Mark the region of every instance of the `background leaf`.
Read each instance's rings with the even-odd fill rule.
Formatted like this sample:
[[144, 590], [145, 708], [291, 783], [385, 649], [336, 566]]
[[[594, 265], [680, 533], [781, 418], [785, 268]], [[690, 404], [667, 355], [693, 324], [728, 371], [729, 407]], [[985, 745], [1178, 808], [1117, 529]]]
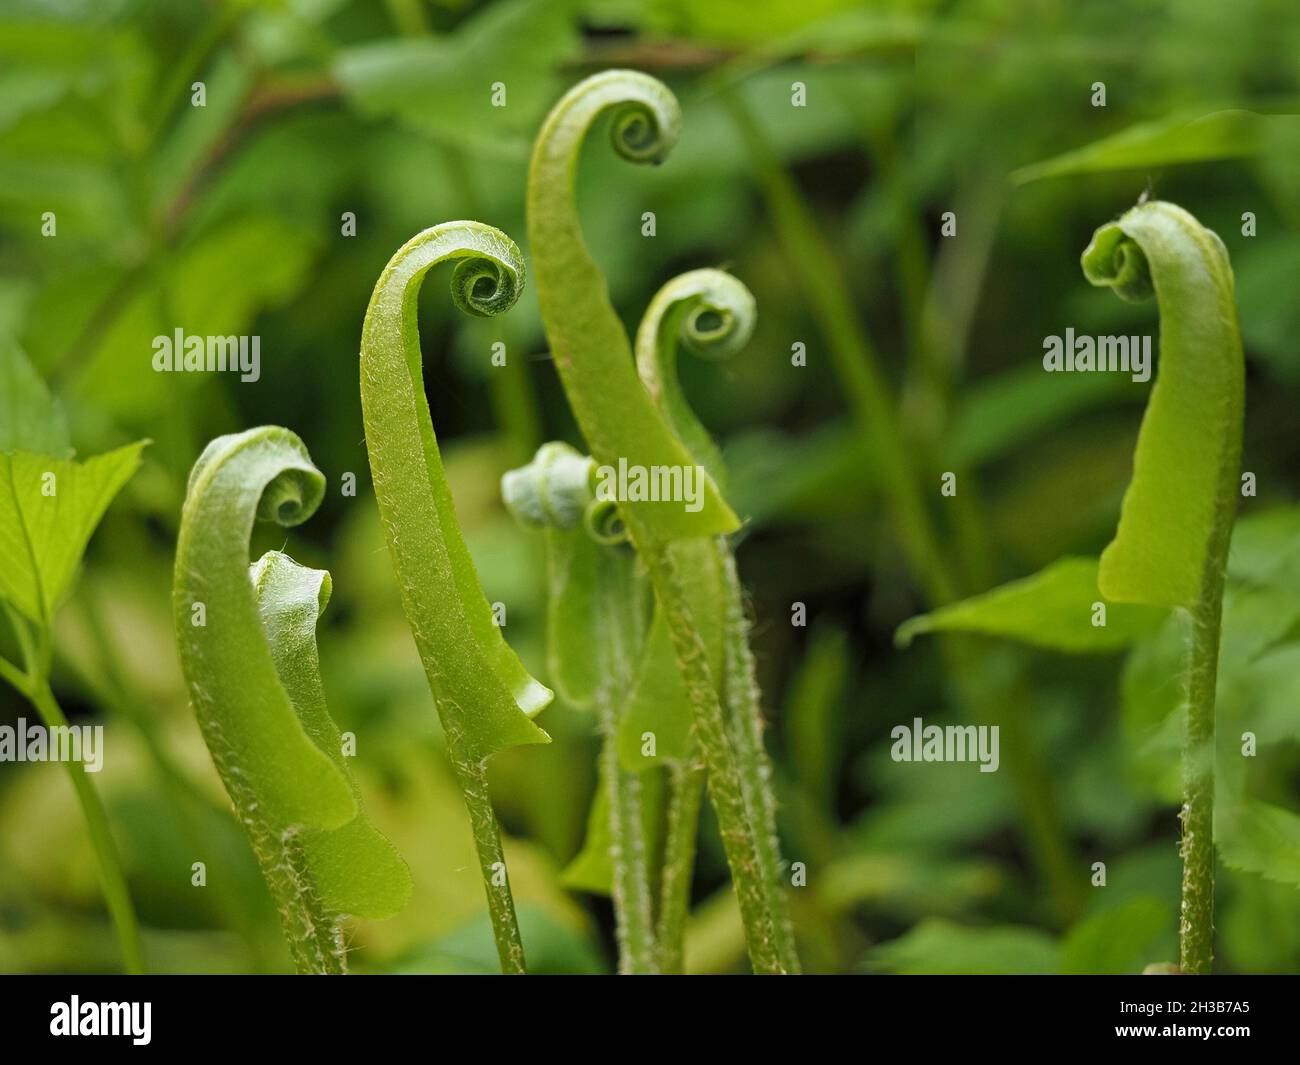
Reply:
[[1066, 558], [1035, 575], [905, 622], [896, 632], [897, 644], [906, 647], [918, 634], [939, 631], [967, 631], [1013, 639], [1049, 649], [1074, 653], [1105, 652], [1123, 648], [1144, 634], [1152, 632], [1163, 620], [1166, 613], [1158, 608], [1106, 603], [1105, 625], [1093, 625], [1094, 603], [1105, 602], [1097, 588], [1098, 561], [1084, 558]]
[[43, 380], [15, 342], [0, 338], [0, 453], [19, 450], [62, 458], [69, 457], [71, 450], [66, 417], [61, 407], [50, 394]]
[[132, 444], [82, 462], [19, 451], [0, 455], [0, 594], [33, 621], [45, 625], [68, 591], [89, 539], [112, 499], [137, 470], [145, 443]]

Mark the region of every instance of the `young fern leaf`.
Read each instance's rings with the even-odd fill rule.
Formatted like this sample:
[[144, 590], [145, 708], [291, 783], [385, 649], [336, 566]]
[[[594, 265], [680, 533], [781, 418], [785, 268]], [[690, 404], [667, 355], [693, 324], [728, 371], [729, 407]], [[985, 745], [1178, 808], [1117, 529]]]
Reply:
[[502, 477], [502, 494], [508, 508], [523, 525], [542, 529], [546, 537], [549, 575], [548, 659], [563, 695], [576, 706], [593, 706], [603, 738], [597, 801], [593, 804], [589, 835], [573, 877], [574, 886], [610, 893], [614, 903], [620, 972], [631, 974], [659, 973], [649, 870], [648, 825], [656, 811], [643, 809], [641, 774], [620, 764], [617, 742], [637, 664], [645, 645], [646, 594], [632, 553], [620, 543], [627, 538], [602, 525], [609, 506], [596, 500], [593, 492], [594, 462], [564, 443], [544, 443], [530, 464]]
[[1214, 862], [1213, 838], [1215, 703], [1223, 593], [1229, 546], [1237, 503], [1244, 414], [1244, 366], [1232, 271], [1223, 242], [1186, 211], [1168, 202], [1143, 203], [1097, 231], [1081, 259], [1085, 275], [1092, 284], [1110, 288], [1127, 301], [1156, 297], [1160, 316], [1160, 368], [1139, 433], [1132, 480], [1125, 494], [1117, 533], [1100, 558], [1100, 592], [1113, 601], [1188, 609], [1193, 621], [1191, 649], [1186, 671], [1187, 714], [1183, 758], [1181, 963], [1184, 973], [1209, 973], [1212, 963]]
[[[1210, 972], [1213, 946], [1215, 702], [1224, 584], [1237, 499], [1244, 412], [1244, 367], [1232, 273], [1224, 243], [1186, 211], [1170, 203], [1155, 201], [1142, 204], [1098, 229], [1080, 261], [1087, 280], [1133, 302], [1156, 296], [1160, 318], [1159, 372], [1139, 432], [1132, 479], [1126, 491], [1116, 534], [1097, 562], [1080, 559], [1061, 560], [1035, 576], [907, 622], [896, 633], [904, 645], [918, 632], [947, 629], [994, 633], [1069, 651], [1105, 651], [1151, 630], [1166, 609], [1179, 608], [1191, 614], [1192, 636], [1184, 673], [1186, 716], [1183, 755], [1181, 969], [1193, 974]], [[1111, 632], [1085, 624], [1095, 593], [1120, 607], [1113, 614]]]
[[757, 317], [754, 296], [744, 284], [725, 271], [708, 268], [689, 271], [666, 282], [653, 297], [639, 326], [635, 344], [637, 373], [651, 398], [696, 461], [703, 465], [718, 485], [725, 489], [725, 471], [720, 450], [685, 399], [676, 372], [678, 346], [683, 346], [700, 357], [719, 360], [730, 358], [749, 343]]
[[270, 553], [250, 568], [246, 551], [257, 518], [292, 527], [307, 519], [319, 507], [325, 483], [298, 437], [281, 427], [264, 427], [212, 440], [192, 469], [178, 539], [173, 592], [174, 618], [182, 667], [202, 734], [246, 832], [277, 907], [294, 963], [301, 973], [344, 973], [346, 960], [340, 924], [343, 915], [387, 916], [404, 906], [410, 890], [409, 873], [391, 846], [366, 820], [342, 755], [339, 735], [325, 707], [314, 638], [315, 622], [329, 595], [329, 574], [300, 567], [285, 555]]
[[[671, 92], [654, 78], [628, 70], [595, 75], [571, 89], [550, 112], [535, 144], [530, 166], [527, 201], [528, 227], [543, 322], [568, 399], [596, 461], [603, 466], [688, 468], [692, 458], [636, 379], [629, 340], [609, 300], [606, 284], [582, 239], [575, 194], [576, 162], [586, 134], [602, 114], [611, 113], [613, 148], [632, 162], [659, 162], [667, 155], [678, 135], [681, 113]], [[699, 510], [689, 511], [676, 502], [620, 501], [619, 512], [651, 578], [694, 713], [695, 736], [708, 771], [708, 785], [732, 874], [751, 960], [758, 973], [789, 972], [780, 954], [771, 890], [762, 871], [761, 849], [705, 646], [682, 573], [666, 546], [672, 541], [734, 532], [739, 522], [707, 475]]]
[[549, 737], [531, 719], [551, 701], [552, 692], [529, 675], [497, 627], [457, 521], [424, 390], [416, 303], [425, 274], [440, 262], [455, 261], [450, 291], [455, 305], [472, 316], [491, 316], [511, 308], [522, 290], [526, 273], [518, 248], [504, 233], [477, 221], [440, 224], [418, 234], [395, 253], [378, 279], [366, 314], [361, 341], [361, 394], [367, 447], [376, 496], [403, 605], [443, 725], [451, 764], [467, 804], [503, 972], [524, 973], [524, 960], [497, 822], [488, 793], [485, 762], [492, 754], [516, 745], [549, 742]]
[[[527, 193], [527, 220], [539, 305], [556, 366], [585, 439], [598, 465], [616, 467], [621, 457], [631, 466], [689, 466], [691, 457], [638, 384], [629, 339], [609, 299], [606, 283], [582, 239], [575, 194], [577, 160], [586, 134], [603, 114], [611, 113], [612, 147], [626, 161], [659, 164], [668, 154], [678, 138], [681, 116], [675, 96], [658, 80], [632, 71], [611, 71], [593, 76], [570, 90], [548, 114], [532, 153]], [[731, 532], [740, 524], [712, 482], [706, 481], [701, 509], [693, 513], [669, 501], [620, 509], [636, 543], [659, 545], [670, 540]]]
[[[638, 372], [646, 389], [696, 461], [708, 471], [716, 483], [726, 486], [721, 451], [687, 402], [677, 377], [677, 351], [679, 344], [701, 357], [726, 358], [743, 348], [752, 335], [756, 317], [755, 300], [745, 285], [722, 270], [702, 269], [683, 274], [666, 283], [654, 297], [639, 327], [635, 345]], [[733, 552], [724, 535], [706, 543], [691, 540], [680, 548], [702, 548], [722, 581], [721, 593], [713, 601], [722, 603], [723, 668], [721, 690], [729, 738], [734, 747], [750, 823], [758, 841], [762, 878], [767, 890], [778, 955], [786, 972], [798, 972], [799, 965], [781, 882], [782, 869], [770, 765], [762, 740], [763, 721], [755, 665], [749, 643], [749, 626]], [[660, 934], [668, 964], [680, 965], [681, 925], [685, 920], [686, 884], [671, 865], [666, 868]], [[698, 808], [699, 778], [679, 764], [674, 779], [674, 791], [694, 791]], [[679, 824], [674, 817], [669, 824], [669, 853], [678, 851], [677, 833], [694, 832], [694, 824]], [[669, 809], [678, 814], [676, 801]], [[689, 816], [688, 804], [680, 812]]]

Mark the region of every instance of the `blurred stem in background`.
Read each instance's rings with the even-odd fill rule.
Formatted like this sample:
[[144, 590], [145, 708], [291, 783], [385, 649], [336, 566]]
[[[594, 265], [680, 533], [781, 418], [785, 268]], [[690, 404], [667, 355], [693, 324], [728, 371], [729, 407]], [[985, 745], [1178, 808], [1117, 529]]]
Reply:
[[[790, 175], [782, 168], [761, 127], [737, 92], [727, 89], [721, 96], [748, 149], [776, 235], [814, 318], [827, 340], [829, 353], [867, 448], [879, 460], [888, 505], [900, 549], [931, 608], [954, 600], [971, 577], [957, 571], [940, 546], [939, 534], [922, 497], [920, 474], [910, 456], [899, 417], [874, 350], [857, 317], [834, 250], [819, 229]], [[946, 670], [969, 717], [999, 725], [1006, 747], [1008, 768], [1017, 791], [1029, 857], [1051, 891], [1053, 913], [1059, 923], [1068, 923], [1079, 911], [1083, 893], [1048, 775], [1034, 747], [1026, 714], [1030, 702], [1022, 682], [993, 684], [980, 646], [958, 636], [941, 641]], [[939, 372], [938, 353], [920, 354], [929, 348], [921, 322], [908, 327], [921, 348], [913, 352], [913, 367], [923, 388], [947, 390], [948, 371]], [[906, 253], [908, 285], [915, 285], [921, 249]], [[962, 513], [968, 528], [978, 519], [972, 509]]]
[[[169, 799], [169, 808], [185, 841], [195, 855], [203, 854], [210, 844], [210, 837], [201, 820], [206, 811], [225, 817], [227, 812], [207, 797], [168, 750], [159, 733], [158, 723], [150, 720], [141, 709], [148, 699], [135, 686], [111, 641], [97, 594], [86, 588], [74, 606], [85, 625], [95, 660], [84, 664], [68, 663], [100, 707], [133, 726], [154, 768], [155, 775]], [[265, 930], [276, 926], [260, 922], [243, 902], [229, 877], [216, 877], [206, 885], [225, 926], [237, 930], [259, 971], [275, 972], [278, 960], [266, 948], [268, 937]]]
[[[83, 763], [66, 760], [63, 764], [75, 791], [95, 853], [99, 880], [116, 932], [126, 973], [137, 974], [144, 973], [144, 960], [139, 927], [127, 887], [120, 857], [109, 827], [103, 804], [88, 778]], [[69, 724], [50, 687], [51, 651], [48, 628], [31, 624], [6, 603], [6, 612], [23, 655], [23, 670], [0, 658], [0, 675], [29, 700], [38, 712], [46, 728], [66, 730]]]

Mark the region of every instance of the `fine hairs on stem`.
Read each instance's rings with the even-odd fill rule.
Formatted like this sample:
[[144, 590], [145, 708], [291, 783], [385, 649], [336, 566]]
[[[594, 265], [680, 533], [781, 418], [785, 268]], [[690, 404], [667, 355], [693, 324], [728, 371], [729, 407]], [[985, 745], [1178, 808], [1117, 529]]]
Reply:
[[[1168, 202], [1148, 201], [1098, 229], [1081, 260], [1088, 282], [1111, 289], [1124, 300], [1158, 299], [1160, 322], [1159, 374], [1139, 434], [1132, 479], [1124, 498], [1116, 536], [1101, 555], [1098, 582], [1108, 600], [1179, 608], [1191, 613], [1192, 635], [1185, 673], [1186, 713], [1183, 754], [1182, 858], [1183, 866], [1180, 914], [1181, 970], [1189, 974], [1208, 974], [1213, 959], [1214, 895], [1215, 702], [1223, 596], [1229, 545], [1237, 506], [1244, 414], [1244, 365], [1232, 269], [1223, 242], [1185, 210]], [[1170, 536], [1177, 536], [1180, 549], [1172, 550]]]
[[[630, 340], [610, 303], [603, 277], [583, 242], [576, 204], [575, 175], [578, 156], [588, 131], [603, 115], [609, 115], [613, 146], [620, 156], [632, 162], [661, 162], [671, 150], [681, 125], [680, 109], [670, 91], [656, 79], [631, 71], [608, 71], [574, 86], [551, 110], [536, 141], [530, 167], [527, 202], [528, 229], [542, 319], [565, 391], [595, 461], [602, 466], [689, 467], [695, 460], [637, 379]], [[751, 801], [703, 638], [670, 546], [674, 541], [714, 537], [734, 531], [739, 525], [712, 478], [706, 477], [700, 509], [689, 512], [676, 503], [618, 503], [621, 517], [650, 578], [694, 713], [694, 730], [735, 887], [751, 961], [757, 973], [784, 973], [793, 970], [782, 941], [784, 902], [767, 878], [761, 807]]]
[[341, 974], [347, 971], [342, 916], [383, 917], [402, 909], [411, 891], [409, 871], [390, 843], [370, 824], [342, 752], [341, 734], [326, 709], [315, 639], [316, 622], [331, 593], [329, 573], [303, 567], [281, 552], [269, 552], [250, 567], [247, 546], [257, 519], [291, 527], [308, 519], [320, 504], [326, 484], [300, 440], [285, 428], [264, 427], [212, 440], [192, 469], [178, 538], [173, 587], [173, 611], [179, 654], [192, 705], [206, 744], [247, 835], [277, 909], [292, 961], [300, 973]]

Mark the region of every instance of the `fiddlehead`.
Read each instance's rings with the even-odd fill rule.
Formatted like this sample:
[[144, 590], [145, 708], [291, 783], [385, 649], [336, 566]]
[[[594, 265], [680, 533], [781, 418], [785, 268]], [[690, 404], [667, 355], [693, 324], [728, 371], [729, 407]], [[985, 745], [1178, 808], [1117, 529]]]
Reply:
[[[729, 358], [745, 346], [753, 334], [756, 318], [755, 300], [748, 288], [732, 275], [717, 269], [699, 269], [673, 278], [656, 293], [640, 323], [635, 344], [638, 373], [651, 397], [696, 460], [704, 466], [719, 485], [727, 484], [720, 450], [687, 401], [676, 374], [679, 346], [705, 358]], [[798, 972], [798, 958], [780, 881], [782, 868], [769, 761], [764, 747], [761, 703], [741, 587], [732, 550], [725, 537], [718, 536], [711, 545], [715, 572], [720, 575], [725, 606], [722, 619], [723, 655], [721, 690], [729, 736], [735, 749], [751, 823], [756, 826], [763, 878], [769, 891], [778, 952], [786, 971]], [[686, 852], [679, 836], [693, 833], [700, 781], [688, 758], [674, 765], [666, 864], [661, 909], [660, 938], [665, 970], [679, 969], [690, 866], [678, 870], [672, 859]], [[641, 727], [630, 714], [629, 725]]]
[[329, 595], [329, 574], [300, 567], [285, 555], [270, 553], [250, 568], [246, 554], [255, 519], [291, 526], [306, 520], [320, 504], [325, 482], [296, 435], [274, 426], [213, 440], [191, 470], [177, 547], [173, 604], [180, 659], [201, 730], [275, 900], [296, 966], [303, 972], [343, 972], [344, 958], [339, 922], [342, 915], [383, 916], [400, 909], [410, 892], [409, 873], [391, 846], [366, 820], [341, 751], [337, 730], [324, 705], [314, 637], [316, 620]]
[[[612, 305], [604, 279], [583, 242], [575, 199], [576, 165], [585, 135], [602, 115], [611, 113], [611, 139], [616, 152], [631, 162], [662, 162], [676, 142], [681, 121], [678, 103], [666, 87], [650, 76], [628, 71], [612, 71], [591, 77], [571, 90], [551, 111], [535, 143], [528, 185], [528, 226], [539, 303], [554, 359], [580, 427], [598, 464], [613, 467], [623, 458], [629, 465], [685, 468], [691, 459], [637, 383], [629, 339]], [[645, 543], [733, 531], [739, 524], [711, 480], [707, 480], [701, 510], [692, 513], [672, 504], [647, 503], [625, 512], [624, 518]]]
[[447, 738], [448, 753], [468, 806], [503, 969], [522, 973], [524, 962], [497, 824], [487, 792], [485, 761], [493, 753], [520, 744], [549, 742], [549, 737], [530, 720], [551, 701], [551, 692], [528, 674], [497, 628], [458, 523], [425, 396], [417, 317], [417, 299], [424, 276], [436, 264], [453, 259], [452, 299], [463, 310], [478, 317], [500, 313], [514, 304], [525, 282], [524, 264], [516, 245], [500, 231], [476, 222], [452, 222], [430, 228], [410, 240], [393, 256], [377, 282], [366, 314], [361, 341], [361, 392], [366, 439], [375, 492], [403, 604]]
[[1181, 207], [1158, 201], [1141, 204], [1097, 231], [1081, 258], [1085, 275], [1092, 284], [1111, 288], [1124, 300], [1158, 299], [1160, 322], [1160, 368], [1139, 433], [1132, 480], [1125, 494], [1116, 536], [1100, 557], [1099, 588], [1108, 600], [1185, 608], [1192, 613], [1193, 633], [1186, 680], [1187, 710], [1183, 760], [1182, 852], [1184, 864], [1180, 929], [1183, 972], [1208, 973], [1212, 963], [1214, 858], [1213, 840], [1215, 701], [1223, 591], [1229, 542], [1236, 509], [1244, 411], [1244, 368], [1232, 273], [1224, 243]]
[[[671, 93], [655, 79], [630, 71], [611, 71], [585, 80], [565, 95], [548, 116], [533, 148], [528, 185], [528, 228], [543, 321], [569, 402], [597, 463], [684, 471], [695, 463], [635, 377], [630, 343], [610, 302], [605, 281], [582, 240], [575, 197], [576, 163], [585, 135], [601, 115], [612, 112], [614, 149], [630, 161], [662, 161], [676, 139], [681, 114]], [[667, 545], [672, 541], [725, 534], [739, 525], [711, 478], [704, 476], [700, 507], [688, 510], [677, 503], [619, 500], [619, 510], [653, 583], [657, 600], [694, 713], [693, 730], [708, 768], [708, 783], [736, 888], [750, 955], [757, 972], [788, 972], [779, 953], [770, 887], [764, 881], [756, 826], [749, 810], [705, 644], [682, 573]]]
[[667, 282], [654, 296], [639, 326], [635, 344], [637, 371], [654, 404], [664, 413], [679, 439], [720, 486], [726, 483], [720, 451], [685, 399], [676, 373], [678, 345], [706, 358], [726, 359], [745, 346], [752, 335], [756, 318], [755, 300], [747, 287], [730, 274], [716, 269], [700, 269], [683, 274]]
[[530, 464], [502, 476], [502, 494], [508, 508], [524, 526], [541, 530], [546, 538], [548, 570], [548, 666], [556, 684], [571, 705], [594, 709], [602, 738], [598, 798], [594, 806], [587, 848], [604, 844], [592, 861], [605, 875], [587, 887], [608, 892], [614, 901], [620, 972], [649, 975], [658, 971], [640, 775], [620, 765], [617, 737], [645, 639], [646, 595], [632, 552], [621, 546], [616, 511], [593, 495], [594, 461], [561, 442], [544, 443]]

